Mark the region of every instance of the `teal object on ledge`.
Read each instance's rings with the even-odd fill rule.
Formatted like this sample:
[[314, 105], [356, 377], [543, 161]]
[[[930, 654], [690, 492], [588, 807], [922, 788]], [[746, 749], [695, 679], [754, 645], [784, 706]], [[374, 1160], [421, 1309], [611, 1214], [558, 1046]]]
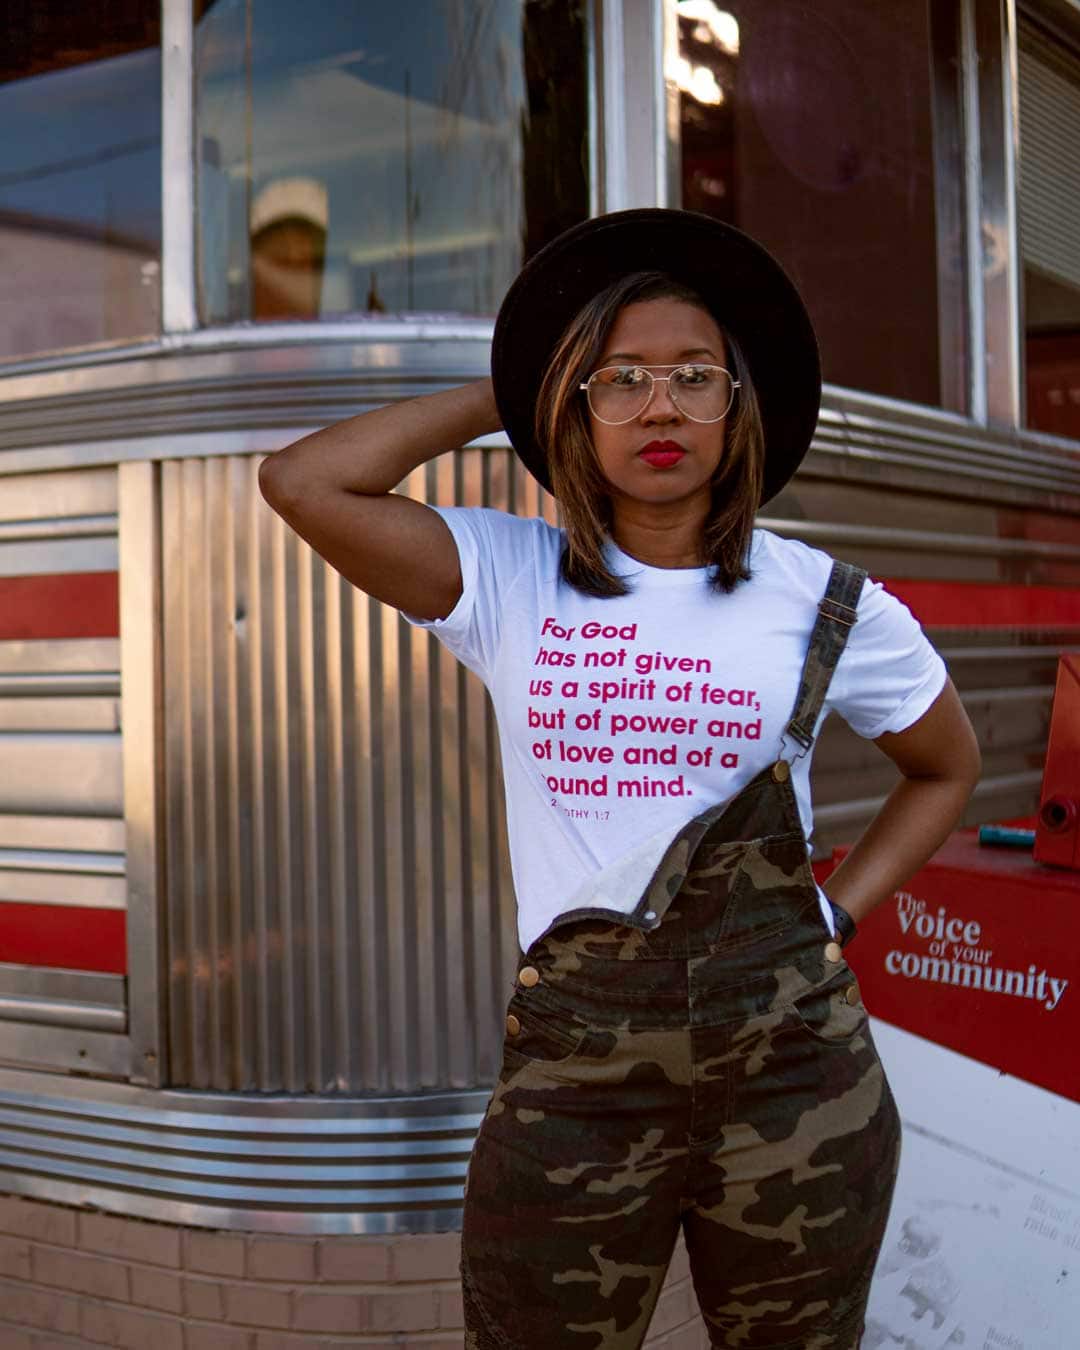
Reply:
[[1035, 841], [1035, 830], [1015, 827], [992, 825], [979, 826], [978, 839], [980, 845], [997, 846], [1032, 849]]

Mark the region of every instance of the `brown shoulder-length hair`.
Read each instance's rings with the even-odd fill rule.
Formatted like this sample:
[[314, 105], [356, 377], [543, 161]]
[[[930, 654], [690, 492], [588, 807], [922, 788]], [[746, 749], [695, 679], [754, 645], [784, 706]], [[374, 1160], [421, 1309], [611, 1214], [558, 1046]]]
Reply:
[[[711, 313], [699, 294], [661, 272], [647, 271], [627, 275], [595, 296], [569, 324], [547, 364], [537, 401], [536, 437], [547, 456], [554, 493], [561, 507], [567, 540], [560, 563], [563, 579], [580, 591], [603, 598], [627, 594], [629, 589], [604, 563], [604, 543], [612, 524], [610, 488], [601, 470], [592, 443], [586, 397], [578, 386], [592, 374], [619, 311], [627, 304], [654, 299], [678, 299]], [[712, 508], [703, 529], [701, 563], [709, 568], [713, 588], [727, 593], [750, 576], [748, 558], [754, 518], [762, 493], [764, 438], [757, 399], [747, 365], [737, 342], [713, 314], [724, 337], [727, 364], [740, 384], [725, 425], [725, 449], [712, 484]]]

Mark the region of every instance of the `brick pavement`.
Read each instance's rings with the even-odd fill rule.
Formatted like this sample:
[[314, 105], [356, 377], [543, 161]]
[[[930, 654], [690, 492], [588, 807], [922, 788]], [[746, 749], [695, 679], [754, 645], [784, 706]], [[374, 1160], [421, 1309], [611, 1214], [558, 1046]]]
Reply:
[[[459, 1234], [378, 1237], [276, 1236], [189, 1229], [0, 1195], [0, 1350], [356, 1350], [462, 1350], [462, 1312], [458, 1273]], [[647, 1350], [707, 1350], [708, 1343], [693, 1296], [685, 1250], [679, 1245], [646, 1342]]]

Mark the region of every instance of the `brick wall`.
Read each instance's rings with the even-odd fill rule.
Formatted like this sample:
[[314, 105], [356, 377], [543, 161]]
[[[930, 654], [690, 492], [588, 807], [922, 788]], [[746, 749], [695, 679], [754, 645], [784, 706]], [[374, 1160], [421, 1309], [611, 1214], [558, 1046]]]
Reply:
[[[458, 1274], [459, 1234], [386, 1237], [281, 1237], [179, 1228], [0, 1195], [0, 1350], [85, 1350], [103, 1346], [137, 1350], [462, 1350], [462, 1311]], [[685, 1251], [679, 1244], [646, 1343], [648, 1350], [707, 1350], [708, 1342], [693, 1296]]]

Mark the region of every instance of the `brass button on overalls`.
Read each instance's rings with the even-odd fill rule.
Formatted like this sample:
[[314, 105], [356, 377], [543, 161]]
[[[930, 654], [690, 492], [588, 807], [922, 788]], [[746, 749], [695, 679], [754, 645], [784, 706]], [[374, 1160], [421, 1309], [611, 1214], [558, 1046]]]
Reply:
[[525, 966], [519, 971], [518, 978], [519, 984], [526, 988], [533, 988], [540, 980], [540, 975], [538, 970], [532, 966]]

